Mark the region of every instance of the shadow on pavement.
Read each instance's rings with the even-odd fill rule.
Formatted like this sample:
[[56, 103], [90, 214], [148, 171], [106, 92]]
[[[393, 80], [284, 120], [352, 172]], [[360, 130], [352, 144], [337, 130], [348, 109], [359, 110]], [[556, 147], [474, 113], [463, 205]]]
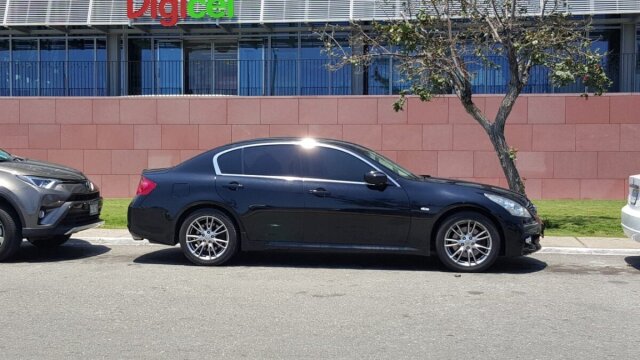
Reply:
[[68, 242], [58, 247], [48, 249], [35, 247], [26, 241], [23, 242], [17, 254], [11, 262], [16, 263], [25, 262], [29, 263], [52, 262], [67, 261], [83, 259], [101, 255], [110, 251], [109, 247], [102, 245], [94, 245], [84, 240], [70, 239]]
[[636, 270], [640, 270], [640, 256], [630, 256], [625, 258], [625, 262], [630, 266], [636, 269]]
[[[342, 254], [291, 252], [249, 252], [238, 254], [225, 266], [274, 267], [313, 268], [348, 269], [376, 270], [427, 271], [447, 271], [435, 256], [427, 258], [419, 256], [383, 254]], [[537, 259], [525, 257], [499, 259], [487, 273], [527, 274], [540, 271], [546, 268], [547, 264]], [[184, 257], [180, 248], [174, 248], [164, 249], [145, 254], [135, 259], [134, 263], [145, 264], [174, 265], [193, 266], [191, 262]]]

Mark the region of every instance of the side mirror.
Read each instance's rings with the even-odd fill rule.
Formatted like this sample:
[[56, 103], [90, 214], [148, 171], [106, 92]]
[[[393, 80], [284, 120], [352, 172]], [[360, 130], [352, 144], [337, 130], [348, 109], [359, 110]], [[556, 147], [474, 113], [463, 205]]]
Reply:
[[388, 179], [387, 175], [382, 172], [378, 171], [370, 171], [364, 175], [364, 179], [367, 184], [375, 186], [382, 186], [387, 185], [388, 181]]

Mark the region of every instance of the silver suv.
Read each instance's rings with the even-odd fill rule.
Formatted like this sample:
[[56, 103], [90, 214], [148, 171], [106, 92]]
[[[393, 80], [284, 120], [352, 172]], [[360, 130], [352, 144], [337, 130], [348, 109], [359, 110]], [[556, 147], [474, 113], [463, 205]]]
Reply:
[[622, 220], [622, 227], [625, 234], [633, 240], [640, 241], [640, 203], [639, 198], [640, 194], [640, 175], [634, 175], [629, 178], [629, 194], [627, 204], [623, 207], [621, 216]]
[[102, 200], [98, 188], [79, 171], [63, 166], [21, 158], [0, 149], [0, 261], [10, 258], [19, 248], [24, 237], [37, 247], [52, 247], [61, 245], [69, 239], [71, 234], [104, 224], [99, 218], [102, 205]]

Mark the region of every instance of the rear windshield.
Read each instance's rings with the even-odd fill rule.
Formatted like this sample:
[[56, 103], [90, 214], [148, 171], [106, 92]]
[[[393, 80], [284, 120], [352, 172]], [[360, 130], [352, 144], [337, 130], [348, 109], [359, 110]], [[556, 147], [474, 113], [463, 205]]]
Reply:
[[0, 162], [3, 161], [12, 161], [13, 159], [13, 157], [7, 152], [1, 149], [0, 150]]

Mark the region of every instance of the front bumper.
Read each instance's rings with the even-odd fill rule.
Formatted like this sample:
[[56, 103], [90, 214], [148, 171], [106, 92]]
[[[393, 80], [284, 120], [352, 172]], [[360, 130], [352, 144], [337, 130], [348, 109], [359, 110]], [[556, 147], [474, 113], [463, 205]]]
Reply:
[[[82, 201], [74, 201], [66, 202], [61, 206], [48, 212], [39, 222], [37, 226], [28, 227], [23, 229], [23, 236], [27, 238], [32, 237], [48, 237], [62, 235], [70, 235], [85, 230], [101, 226], [105, 223], [99, 218], [102, 207], [102, 197], [97, 199]], [[95, 212], [97, 206], [97, 213], [91, 213], [92, 207]]]
[[633, 207], [629, 205], [627, 205], [622, 208], [621, 215], [621, 225], [625, 234], [630, 238], [636, 241], [640, 241], [640, 211], [637, 207]]
[[506, 240], [505, 245], [504, 255], [509, 256], [518, 256], [527, 255], [539, 251], [541, 248], [540, 240], [543, 236], [544, 232], [544, 224], [538, 216], [528, 222], [510, 226], [505, 228], [505, 236]]

